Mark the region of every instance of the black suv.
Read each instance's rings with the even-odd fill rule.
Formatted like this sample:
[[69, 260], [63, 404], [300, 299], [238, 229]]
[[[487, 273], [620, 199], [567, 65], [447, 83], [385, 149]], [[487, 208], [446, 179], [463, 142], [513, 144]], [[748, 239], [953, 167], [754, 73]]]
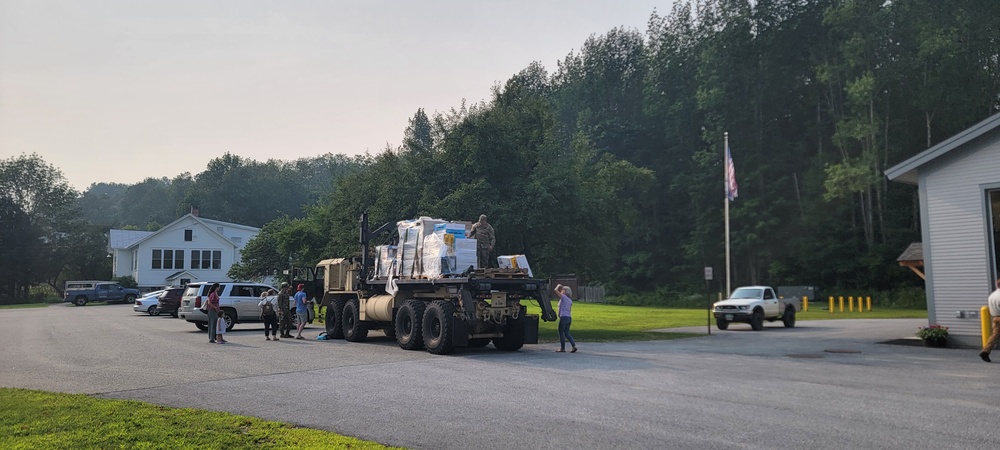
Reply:
[[161, 314], [168, 313], [177, 319], [182, 296], [185, 289], [184, 287], [175, 287], [173, 288], [167, 288], [158, 298], [158, 304], [157, 309]]

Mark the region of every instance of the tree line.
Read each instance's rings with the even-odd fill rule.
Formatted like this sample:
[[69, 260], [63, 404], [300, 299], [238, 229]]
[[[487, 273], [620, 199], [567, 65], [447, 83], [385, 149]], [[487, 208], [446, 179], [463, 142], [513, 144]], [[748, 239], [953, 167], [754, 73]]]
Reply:
[[[497, 230], [499, 254], [525, 254], [539, 274], [575, 273], [587, 283], [602, 284], [617, 293], [665, 290], [682, 293], [700, 290], [704, 265], [723, 271], [723, 135], [728, 131], [740, 192], [730, 209], [734, 283], [804, 284], [828, 288], [886, 289], [923, 283], [893, 262], [909, 243], [920, 239], [915, 188], [886, 181], [882, 171], [998, 111], [1000, 99], [1000, 3], [987, 1], [708, 0], [677, 2], [668, 14], [652, 13], [646, 31], [617, 28], [589, 38], [550, 70], [535, 62], [494, 87], [490, 99], [430, 114], [420, 108], [410, 120], [402, 146], [336, 163], [328, 184], [303, 199], [274, 198], [290, 208], [248, 212], [244, 195], [271, 181], [240, 176], [213, 192], [179, 187], [200, 181], [200, 175], [144, 183], [177, 187], [168, 218], [144, 212], [145, 224], [167, 224], [194, 201], [217, 206], [201, 209], [209, 217], [262, 226], [264, 231], [249, 244], [233, 275], [248, 277], [269, 273], [292, 260], [305, 264], [357, 252], [357, 218], [367, 210], [374, 224], [424, 216], [471, 220], [484, 212]], [[217, 174], [257, 164], [228, 154], [208, 167]], [[83, 197], [104, 195], [94, 185]]]

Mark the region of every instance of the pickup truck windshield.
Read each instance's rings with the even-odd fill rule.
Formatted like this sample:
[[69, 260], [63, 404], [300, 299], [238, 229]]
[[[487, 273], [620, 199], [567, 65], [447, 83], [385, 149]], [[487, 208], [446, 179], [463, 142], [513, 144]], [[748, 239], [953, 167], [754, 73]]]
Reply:
[[735, 290], [729, 298], [732, 299], [757, 299], [762, 297], [763, 290], [761, 289], [740, 288], [740, 289]]

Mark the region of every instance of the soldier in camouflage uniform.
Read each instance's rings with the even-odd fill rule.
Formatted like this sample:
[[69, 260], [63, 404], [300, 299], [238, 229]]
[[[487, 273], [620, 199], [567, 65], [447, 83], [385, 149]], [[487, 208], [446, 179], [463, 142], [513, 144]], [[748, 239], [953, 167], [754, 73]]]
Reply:
[[486, 268], [490, 266], [490, 261], [489, 257], [494, 248], [496, 239], [494, 229], [487, 221], [487, 215], [481, 215], [478, 222], [473, 225], [470, 231], [467, 235], [468, 238], [475, 238], [477, 241], [477, 256], [479, 268]]
[[290, 309], [290, 294], [289, 296], [290, 285], [286, 282], [282, 282], [280, 288], [280, 292], [277, 299], [278, 307], [279, 325], [280, 337], [287, 338], [291, 338], [292, 322]]

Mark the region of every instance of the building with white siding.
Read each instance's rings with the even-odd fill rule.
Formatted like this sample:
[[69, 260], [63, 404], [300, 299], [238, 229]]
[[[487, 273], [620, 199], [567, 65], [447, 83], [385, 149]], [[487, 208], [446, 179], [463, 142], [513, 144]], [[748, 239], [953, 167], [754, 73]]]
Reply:
[[115, 277], [132, 276], [142, 290], [153, 290], [168, 286], [185, 285], [190, 282], [201, 281], [222, 282], [232, 280], [226, 275], [232, 265], [241, 260], [241, 252], [247, 242], [260, 232], [258, 228], [199, 217], [196, 208], [192, 212], [154, 232], [111, 229], [109, 240], [109, 251], [113, 258], [113, 273]]
[[980, 310], [998, 278], [1000, 230], [1000, 114], [996, 114], [884, 172], [890, 180], [918, 186], [924, 270], [929, 323], [949, 326], [951, 339], [957, 343], [975, 346], [981, 345]]

